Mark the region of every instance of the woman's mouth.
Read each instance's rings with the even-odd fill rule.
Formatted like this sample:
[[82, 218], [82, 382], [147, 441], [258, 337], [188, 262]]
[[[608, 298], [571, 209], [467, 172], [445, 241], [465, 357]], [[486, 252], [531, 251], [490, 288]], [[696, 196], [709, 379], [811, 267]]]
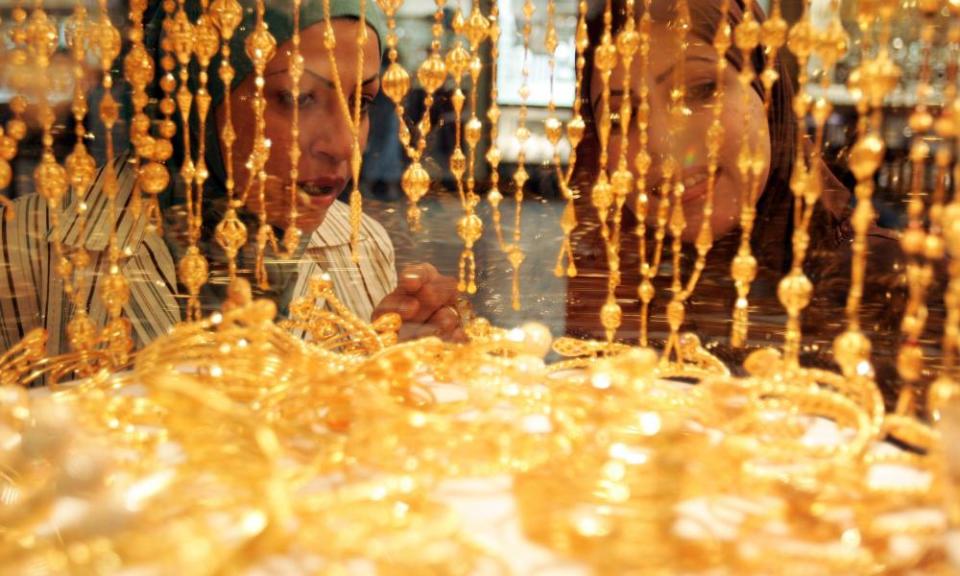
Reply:
[[345, 180], [339, 179], [318, 179], [307, 181], [299, 181], [297, 185], [298, 191], [298, 198], [302, 204], [318, 208], [323, 207], [329, 207], [337, 198], [343, 190], [345, 185]]
[[[708, 170], [698, 170], [684, 176], [683, 183], [684, 187], [684, 191], [682, 199], [683, 204], [687, 204], [698, 201], [706, 197], [707, 193], [709, 174]], [[718, 170], [715, 174], [714, 182], [716, 182], [716, 175], [720, 173]]]

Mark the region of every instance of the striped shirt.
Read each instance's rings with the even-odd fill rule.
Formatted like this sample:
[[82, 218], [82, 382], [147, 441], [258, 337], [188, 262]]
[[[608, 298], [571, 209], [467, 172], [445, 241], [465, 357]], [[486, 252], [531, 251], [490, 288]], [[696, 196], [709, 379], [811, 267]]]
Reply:
[[[43, 327], [48, 333], [47, 354], [54, 355], [70, 351], [65, 329], [73, 313], [74, 301], [66, 296], [63, 281], [54, 271], [56, 260], [50, 210], [45, 200], [36, 193], [15, 199], [15, 218], [9, 222], [0, 207], [0, 353], [10, 348], [34, 328]], [[136, 173], [124, 157], [117, 161], [116, 230], [124, 255], [120, 265], [121, 272], [129, 281], [131, 292], [123, 313], [132, 323], [137, 349], [165, 333], [182, 318], [181, 303], [186, 297], [185, 290], [176, 281], [176, 263], [163, 237], [148, 225], [144, 214], [136, 218], [130, 208]], [[384, 228], [366, 214], [361, 222], [360, 264], [353, 264], [350, 255], [349, 207], [338, 201], [331, 206], [322, 224], [310, 237], [303, 256], [297, 263], [291, 298], [306, 295], [310, 279], [325, 272], [331, 277], [337, 297], [361, 319], [369, 320], [375, 307], [397, 284], [393, 246]], [[107, 312], [102, 303], [100, 278], [109, 272], [108, 244], [111, 228], [107, 199], [103, 186], [105, 179], [102, 169], [85, 195], [65, 202], [59, 234], [66, 249], [84, 246], [91, 256], [91, 266], [79, 275], [76, 286], [92, 320], [99, 326], [106, 324]], [[76, 214], [77, 204], [82, 200], [88, 207], [86, 229], [82, 230]]]

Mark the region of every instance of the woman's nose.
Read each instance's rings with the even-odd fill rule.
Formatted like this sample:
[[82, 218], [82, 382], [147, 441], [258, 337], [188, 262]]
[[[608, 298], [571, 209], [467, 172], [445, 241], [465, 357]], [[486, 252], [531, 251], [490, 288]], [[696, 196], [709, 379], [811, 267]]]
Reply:
[[301, 121], [301, 147], [306, 150], [315, 159], [324, 159], [338, 163], [350, 160], [354, 137], [351, 126], [337, 102], [332, 102], [317, 113], [309, 115], [309, 121], [305, 122]]

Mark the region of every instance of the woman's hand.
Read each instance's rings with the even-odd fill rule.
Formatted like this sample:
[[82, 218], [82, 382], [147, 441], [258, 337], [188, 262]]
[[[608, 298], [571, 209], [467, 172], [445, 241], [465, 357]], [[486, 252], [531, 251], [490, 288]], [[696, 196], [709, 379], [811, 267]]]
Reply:
[[374, 319], [385, 313], [393, 312], [399, 314], [403, 322], [398, 337], [402, 341], [431, 336], [436, 336], [446, 340], [460, 342], [465, 341], [466, 337], [462, 329], [460, 315], [457, 308], [457, 297], [456, 280], [450, 277], [441, 275], [432, 264], [425, 263], [406, 266], [400, 274], [397, 288], [383, 299], [373, 312]]

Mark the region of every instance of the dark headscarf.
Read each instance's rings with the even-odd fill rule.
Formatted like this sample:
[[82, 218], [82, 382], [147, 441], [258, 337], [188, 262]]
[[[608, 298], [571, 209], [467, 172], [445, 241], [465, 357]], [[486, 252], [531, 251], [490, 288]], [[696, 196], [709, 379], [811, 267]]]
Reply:
[[[225, 87], [218, 74], [222, 58], [219, 52], [210, 62], [207, 87], [212, 99], [205, 132], [206, 150], [205, 158], [211, 177], [207, 184], [207, 196], [212, 199], [223, 194], [226, 175], [220, 150], [220, 136], [214, 112], [226, 95]], [[243, 16], [230, 41], [231, 63], [235, 73], [230, 90], [234, 89], [253, 72], [253, 66], [246, 54], [245, 43], [256, 24], [256, 4], [254, 0], [236, 0], [242, 9]], [[293, 37], [292, 3], [265, 0], [264, 21], [279, 46]], [[153, 3], [145, 20], [145, 43], [155, 62], [159, 62], [162, 52], [164, 12], [162, 8], [163, 1]], [[378, 40], [381, 52], [385, 49], [386, 34], [387, 30], [385, 19], [375, 0], [364, 0], [365, 23], [373, 29]], [[324, 21], [326, 16], [324, 0], [302, 0], [299, 23], [301, 30]], [[360, 0], [329, 0], [330, 17], [359, 19], [361, 13]], [[203, 11], [199, 0], [186, 0], [184, 8], [192, 23], [196, 21]], [[179, 114], [175, 114], [178, 125], [178, 137], [174, 137], [175, 159], [179, 165], [182, 160], [182, 138], [180, 132]], [[196, 91], [199, 69], [195, 59], [190, 67], [190, 90]], [[191, 141], [195, 143], [200, 136], [195, 114], [190, 121]], [[209, 10], [215, 9], [218, 2], [211, 2]], [[159, 86], [154, 86], [154, 96], [159, 93]], [[156, 83], [160, 81], [161, 73], [158, 69]]]

